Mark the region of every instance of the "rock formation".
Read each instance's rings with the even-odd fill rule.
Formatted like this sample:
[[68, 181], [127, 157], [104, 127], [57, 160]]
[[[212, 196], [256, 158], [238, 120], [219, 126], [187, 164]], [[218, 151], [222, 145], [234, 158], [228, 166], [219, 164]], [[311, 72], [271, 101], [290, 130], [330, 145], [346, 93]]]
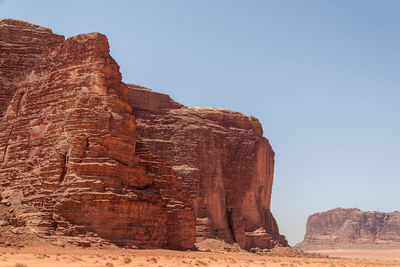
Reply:
[[313, 250], [311, 249], [381, 249], [400, 248], [400, 212], [385, 213], [381, 212], [365, 212], [355, 208], [351, 209], [337, 208], [326, 212], [322, 212], [311, 215], [307, 221], [306, 232], [304, 241], [296, 245], [296, 248]]
[[151, 154], [164, 159], [171, 165], [176, 175], [183, 178], [184, 190], [191, 196], [196, 217], [196, 237], [206, 237], [219, 238], [229, 242], [237, 242], [242, 247], [248, 249], [254, 247], [267, 248], [276, 245], [287, 245], [285, 238], [279, 234], [278, 227], [270, 211], [270, 204], [274, 165], [274, 153], [267, 139], [262, 136], [263, 130], [258, 120], [252, 116], [248, 117], [240, 113], [218, 108], [202, 107], [188, 108], [174, 101], [168, 96], [137, 85], [130, 84], [128, 97], [133, 109], [132, 115], [136, 116], [138, 136], [138, 146], [146, 148]]
[[119, 67], [109, 54], [108, 42], [104, 35], [97, 33], [79, 35], [65, 40], [63, 36], [53, 34], [51, 30], [25, 22], [7, 19], [0, 21], [0, 182], [1, 201], [0, 215], [4, 232], [23, 235], [28, 233], [51, 241], [68, 242], [84, 246], [100, 246], [109, 242], [119, 246], [162, 247], [177, 249], [193, 249], [196, 237], [218, 237], [229, 242], [237, 242], [244, 248], [258, 247], [263, 248], [287, 244], [283, 236], [279, 235], [278, 227], [269, 209], [273, 175], [274, 154], [267, 140], [262, 137], [262, 129], [257, 119], [235, 112], [212, 108], [187, 108], [164, 95], [133, 85], [127, 85], [122, 82]]
[[[180, 180], [174, 176], [155, 176], [147, 172], [135, 152], [136, 139], [135, 120], [131, 114], [131, 106], [127, 103], [128, 88], [121, 80], [118, 64], [109, 56], [109, 49], [106, 37], [97, 33], [81, 35], [64, 40], [57, 37], [58, 44], [45, 47], [40, 57], [30, 57], [32, 68], [30, 72], [20, 73], [16, 71], [5, 77], [15, 77], [14, 94], [0, 124], [0, 174], [2, 190], [2, 202], [10, 207], [9, 221], [15, 221], [17, 226], [25, 226], [27, 231], [33, 231], [43, 236], [60, 234], [74, 237], [94, 233], [99, 237], [123, 246], [189, 248], [193, 248], [194, 237], [193, 224], [193, 214], [190, 201], [180, 202]], [[25, 32], [25, 28], [35, 31], [51, 33], [45, 29], [26, 23], [6, 20], [1, 23], [17, 32]], [[9, 38], [5, 35], [4, 46], [11, 51], [21, 49], [20, 44], [6, 43]], [[166, 227], [177, 227], [186, 234], [170, 236]], [[168, 191], [170, 187], [176, 188], [174, 196]], [[177, 213], [182, 214], [182, 218], [176, 218]], [[16, 77], [22, 74], [26, 77]], [[7, 72], [6, 66], [2, 71]]]

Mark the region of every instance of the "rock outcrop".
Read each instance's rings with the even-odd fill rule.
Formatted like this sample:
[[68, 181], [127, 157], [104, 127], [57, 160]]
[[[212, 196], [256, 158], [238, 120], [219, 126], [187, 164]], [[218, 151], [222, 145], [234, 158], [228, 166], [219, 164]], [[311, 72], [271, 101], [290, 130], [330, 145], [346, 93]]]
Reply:
[[313, 250], [316, 249], [389, 249], [400, 248], [400, 212], [385, 213], [381, 212], [365, 212], [355, 208], [351, 209], [337, 208], [326, 212], [322, 212], [311, 215], [307, 221], [306, 232], [304, 241], [296, 245], [296, 248]]
[[265, 248], [287, 244], [283, 236], [279, 235], [278, 227], [269, 209], [273, 175], [274, 154], [267, 140], [262, 137], [262, 129], [257, 119], [235, 112], [212, 108], [188, 108], [159, 93], [122, 82], [118, 65], [109, 54], [108, 42], [104, 35], [97, 33], [79, 35], [65, 40], [63, 36], [54, 34], [48, 29], [25, 22], [7, 19], [0, 21], [0, 187], [1, 196], [0, 218], [4, 233], [35, 236], [58, 243], [67, 242], [84, 246], [99, 246], [110, 243], [125, 247], [193, 249], [196, 237], [218, 237], [229, 242], [237, 242], [244, 248], [260, 247]]
[[[53, 237], [59, 235], [84, 238], [89, 237], [108, 240], [120, 246], [156, 247], [168, 247], [182, 249], [193, 248], [194, 236], [193, 223], [180, 224], [177, 214], [184, 214], [190, 220], [194, 218], [190, 201], [180, 202], [180, 180], [175, 176], [156, 176], [146, 171], [135, 151], [136, 141], [135, 119], [131, 114], [131, 106], [127, 103], [128, 88], [121, 80], [118, 64], [110, 57], [107, 39], [103, 34], [93, 33], [81, 35], [64, 40], [56, 36], [59, 42], [42, 49], [43, 42], [38, 43], [39, 48], [32, 51], [43, 51], [40, 57], [30, 57], [31, 71], [19, 72], [14, 67], [6, 77], [16, 77], [13, 84], [14, 94], [0, 124], [0, 174], [2, 203], [10, 207], [7, 220], [16, 222], [14, 226], [24, 227], [27, 232], [35, 232], [39, 235]], [[50, 33], [46, 30], [28, 23], [5, 20], [0, 25], [17, 28], [15, 32], [25, 32], [25, 28]], [[6, 43], [9, 38], [4, 34], [7, 51], [19, 50], [23, 41]], [[183, 231], [183, 235], [169, 235], [174, 231]], [[37, 45], [28, 43], [28, 47]], [[7, 72], [6, 66], [1, 72]]]
[[267, 139], [262, 136], [263, 130], [258, 120], [252, 116], [248, 117], [240, 113], [218, 108], [202, 107], [188, 108], [174, 101], [168, 96], [137, 85], [130, 84], [128, 97], [133, 109], [132, 115], [136, 116], [138, 136], [137, 144], [141, 147], [145, 147], [151, 154], [166, 160], [172, 167], [176, 175], [183, 178], [184, 190], [191, 196], [196, 217], [196, 237], [219, 238], [231, 243], [236, 241], [243, 248], [249, 249], [253, 247], [268, 248], [278, 245], [287, 246], [285, 238], [279, 234], [278, 226], [270, 211], [270, 205], [274, 166], [274, 153]]

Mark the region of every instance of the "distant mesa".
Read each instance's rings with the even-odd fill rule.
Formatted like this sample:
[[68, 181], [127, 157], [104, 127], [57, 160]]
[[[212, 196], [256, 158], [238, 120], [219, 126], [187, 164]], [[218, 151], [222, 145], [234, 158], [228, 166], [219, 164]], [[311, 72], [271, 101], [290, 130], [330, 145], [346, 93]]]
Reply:
[[100, 247], [115, 245], [123, 247], [189, 249], [195, 249], [196, 241], [209, 238], [218, 238], [229, 243], [238, 243], [243, 249], [288, 246], [285, 237], [279, 234], [278, 226], [270, 210], [274, 165], [274, 153], [257, 119], [238, 112], [215, 108], [189, 108], [176, 102], [167, 95], [137, 85], [122, 83], [118, 65], [110, 55], [107, 37], [99, 33], [82, 34], [65, 40], [64, 36], [54, 34], [50, 29], [22, 21], [6, 19], [0, 21], [0, 243], [6, 242], [10, 245], [26, 245], [35, 240], [45, 240], [55, 244]]
[[337, 208], [327, 211], [314, 214], [310, 216], [307, 221], [306, 232], [304, 240], [296, 245], [295, 248], [306, 250], [333, 249], [400, 249], [400, 212], [397, 211], [389, 213], [379, 212], [365, 212], [355, 208], [349, 209]]

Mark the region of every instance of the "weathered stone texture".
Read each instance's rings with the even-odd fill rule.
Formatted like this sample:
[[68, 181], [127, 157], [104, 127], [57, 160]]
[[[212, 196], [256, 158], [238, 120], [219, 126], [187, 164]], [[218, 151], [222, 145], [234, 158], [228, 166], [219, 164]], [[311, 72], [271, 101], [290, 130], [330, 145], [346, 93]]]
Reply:
[[2, 117], [10, 101], [18, 87], [18, 83], [25, 79], [25, 77], [33, 68], [41, 56], [43, 52], [50, 48], [58, 45], [64, 41], [64, 36], [53, 34], [50, 29], [24, 22], [10, 19], [4, 19], [0, 21], [0, 109], [0, 118]]
[[273, 177], [274, 153], [267, 139], [262, 136], [262, 127], [256, 118], [244, 116], [243, 114], [223, 109], [206, 107], [188, 108], [174, 101], [168, 96], [143, 87], [131, 84], [128, 97], [133, 109], [133, 115], [137, 118], [138, 144], [142, 144], [150, 150], [152, 154], [164, 159], [172, 166], [176, 174], [183, 178], [184, 190], [190, 194], [193, 201], [197, 221], [196, 228], [197, 237], [217, 237], [229, 242], [237, 242], [244, 248], [258, 247], [263, 248], [287, 244], [283, 236], [279, 235], [278, 227], [270, 211], [270, 202]]
[[381, 212], [364, 212], [358, 209], [349, 209], [337, 208], [326, 212], [322, 212], [311, 215], [307, 221], [306, 232], [304, 241], [295, 246], [302, 249], [353, 249], [400, 248], [400, 212], [385, 213]]
[[[72, 37], [56, 46], [45, 49], [30, 73], [27, 73], [25, 79], [15, 84], [17, 89], [4, 116], [0, 125], [0, 177], [3, 203], [10, 206], [13, 217], [23, 225], [43, 236], [62, 235], [94, 235], [122, 246], [192, 248], [194, 240], [194, 231], [186, 231], [184, 239], [168, 234], [169, 225], [171, 234], [177, 224], [175, 216], [181, 213], [194, 220], [192, 209], [190, 203], [183, 204], [178, 200], [180, 194], [178, 178], [172, 175], [166, 177], [149, 174], [135, 152], [136, 141], [135, 118], [130, 114], [131, 108], [127, 101], [127, 86], [122, 83], [118, 65], [109, 55], [107, 38], [103, 34], [93, 33]], [[176, 192], [172, 195], [164, 192], [160, 185], [163, 181], [166, 185], [165, 189], [173, 185]], [[22, 28], [31, 24], [17, 23]]]
[[217, 237], [229, 242], [237, 242], [245, 249], [253, 247], [267, 248], [277, 245], [287, 245], [285, 238], [279, 234], [278, 227], [270, 211], [270, 201], [273, 177], [274, 153], [267, 140], [262, 135], [262, 128], [257, 119], [237, 112], [208, 107], [188, 108], [172, 100], [169, 96], [135, 85], [127, 85], [122, 82], [118, 65], [109, 54], [107, 38], [99, 33], [83, 34], [64, 40], [63, 36], [54, 34], [48, 29], [25, 22], [6, 19], [0, 21], [0, 218], [5, 221], [3, 234], [26, 233], [57, 242], [69, 242], [84, 246], [99, 246], [108, 242], [121, 246], [153, 247], [181, 249], [194, 249], [195, 237]]

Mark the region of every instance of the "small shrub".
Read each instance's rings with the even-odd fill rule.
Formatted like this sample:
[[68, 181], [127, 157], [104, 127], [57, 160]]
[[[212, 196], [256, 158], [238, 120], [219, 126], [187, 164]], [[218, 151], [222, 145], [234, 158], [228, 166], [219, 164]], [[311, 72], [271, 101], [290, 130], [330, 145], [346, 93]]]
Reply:
[[27, 265], [22, 263], [17, 263], [16, 262], [15, 267], [27, 267]]
[[154, 257], [150, 258], [148, 261], [150, 262], [157, 263], [157, 259]]
[[196, 266], [198, 264], [199, 265], [203, 265], [207, 266], [208, 264], [205, 262], [201, 260], [197, 260], [196, 264], [197, 262]]
[[113, 267], [115, 265], [113, 263], [107, 262], [106, 265], [110, 267]]
[[75, 261], [84, 261], [78, 256], [72, 256], [71, 258]]
[[125, 263], [128, 264], [132, 261], [130, 257], [125, 257], [124, 260]]

